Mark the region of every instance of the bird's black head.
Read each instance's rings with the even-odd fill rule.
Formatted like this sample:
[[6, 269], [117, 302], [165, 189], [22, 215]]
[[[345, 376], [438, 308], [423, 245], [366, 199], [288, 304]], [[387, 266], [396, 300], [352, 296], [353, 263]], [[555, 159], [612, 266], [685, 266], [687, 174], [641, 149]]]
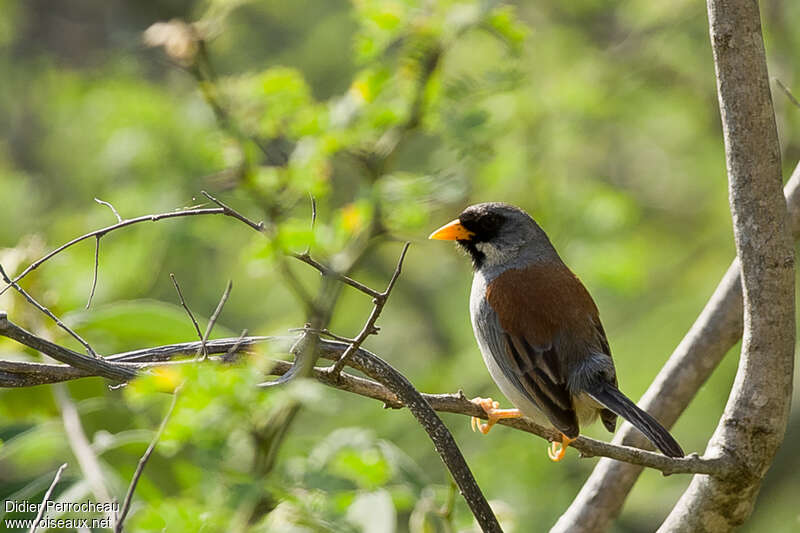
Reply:
[[558, 257], [545, 233], [525, 211], [509, 204], [492, 202], [478, 204], [467, 207], [455, 220], [431, 234], [431, 239], [454, 240], [469, 253], [475, 269], [504, 265], [510, 267], [523, 260], [528, 261], [544, 257]]
[[457, 218], [463, 227], [473, 234], [469, 239], [457, 239], [457, 243], [468, 252], [476, 269], [480, 267], [485, 259], [485, 253], [479, 249], [479, 244], [492, 241], [498, 234], [500, 230], [507, 220], [507, 216], [503, 214], [504, 208], [512, 207], [506, 204], [496, 203], [482, 203], [467, 207]]

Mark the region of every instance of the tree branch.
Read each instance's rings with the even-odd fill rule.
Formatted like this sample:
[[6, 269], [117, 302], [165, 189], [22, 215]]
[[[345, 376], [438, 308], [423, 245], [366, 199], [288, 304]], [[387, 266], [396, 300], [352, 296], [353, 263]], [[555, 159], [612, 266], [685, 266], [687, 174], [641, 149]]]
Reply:
[[201, 348], [197, 355], [201, 355], [201, 360], [205, 360], [208, 354], [207, 353], [206, 344], [210, 334], [222, 310], [230, 295], [232, 288], [232, 281], [229, 280], [216, 308], [215, 309], [210, 318], [204, 333], [201, 337]]
[[64, 385], [57, 385], [52, 388], [54, 396], [60, 408], [67, 441], [90, 488], [96, 499], [101, 502], [110, 502], [111, 498], [105, 483], [100, 463], [84, 431], [77, 408], [67, 389]]
[[[482, 530], [486, 532], [498, 532], [502, 531], [498, 522], [474, 478], [451, 433], [424, 398], [413, 386], [406, 377], [380, 358], [361, 349], [351, 355], [355, 360], [356, 354], [364, 355], [359, 362], [360, 369], [370, 377], [380, 382], [393, 392], [410, 411], [427, 432], [442, 460], [449, 470]], [[320, 344], [335, 345], [337, 341], [327, 341], [319, 340]], [[346, 350], [348, 345], [337, 346]]]
[[744, 310], [744, 328], [739, 368], [725, 411], [707, 447], [707, 455], [715, 457], [731, 455], [746, 467], [746, 475], [724, 480], [705, 476], [695, 476], [659, 531], [729, 531], [744, 522], [750, 515], [763, 477], [783, 439], [791, 402], [795, 339], [794, 286], [794, 253], [785, 201], [781, 193], [781, 169], [780, 148], [772, 103], [760, 21], [758, 3], [751, 0], [708, 0], [707, 4], [725, 146], [731, 209], [737, 253], [741, 263]]
[[[680, 458], [670, 458], [661, 454], [630, 447], [611, 444], [584, 436], [580, 437], [569, 445], [579, 451], [584, 458], [597, 457], [607, 457], [661, 471], [664, 475], [677, 474], [704, 474], [724, 477], [734, 475], [735, 465], [726, 457], [709, 459], [700, 457], [695, 454]], [[359, 377], [348, 373], [342, 373], [338, 379], [333, 379], [325, 368], [314, 368], [314, 378], [329, 386], [383, 402], [385, 408], [398, 409], [406, 407], [400, 398], [387, 387], [376, 381]], [[434, 394], [420, 393], [435, 411], [459, 414], [471, 417], [487, 418], [487, 414], [460, 391], [456, 393]], [[498, 424], [536, 435], [550, 441], [560, 440], [560, 434], [555, 430], [541, 425], [526, 417], [514, 419], [502, 419]], [[285, 361], [275, 361], [271, 370], [271, 374], [280, 375], [290, 370], [292, 364]], [[362, 350], [357, 357], [377, 357]]]
[[34, 349], [57, 360], [94, 375], [102, 376], [115, 381], [126, 381], [133, 378], [137, 373], [133, 370], [125, 368], [99, 357], [90, 357], [62, 347], [45, 339], [32, 334], [12, 323], [7, 317], [6, 312], [0, 312], [0, 335], [10, 338], [24, 345]]
[[[571, 445], [585, 457], [606, 457], [658, 470], [666, 474], [699, 473], [724, 477], [736, 474], [736, 465], [726, 457], [710, 459], [693, 455], [683, 458], [674, 459], [634, 447], [612, 444], [582, 436]], [[49, 365], [38, 363], [0, 360], [0, 386], [29, 386], [88, 377], [94, 374], [63, 365]], [[329, 374], [328, 368], [313, 368], [313, 377], [328, 386], [383, 402], [385, 407], [395, 409], [403, 408], [406, 404], [394, 391], [374, 379], [368, 379], [344, 372], [336, 380]], [[167, 363], [176, 357], [193, 357], [200, 346], [200, 342], [189, 342], [115, 354], [108, 358], [128, 368], [141, 370]], [[267, 343], [276, 345], [277, 349], [287, 350], [297, 337], [243, 337], [218, 339], [207, 342], [207, 349], [213, 360], [227, 361], [234, 352], [247, 352], [258, 344]], [[420, 394], [435, 411], [487, 418], [486, 413], [460, 393], [446, 394]], [[536, 435], [547, 440], [558, 440], [561, 436], [554, 430], [538, 424], [527, 418], [501, 420], [498, 424]], [[350, 344], [346, 342], [319, 340], [320, 357], [334, 361], [339, 360]], [[363, 349], [354, 352], [347, 365], [366, 374], [374, 364], [373, 359], [378, 357]], [[287, 361], [276, 360], [269, 374], [283, 376], [292, 370], [293, 364]], [[12, 385], [2, 379], [3, 375], [14, 376], [17, 381]], [[183, 359], [172, 364], [193, 364], [193, 360]]]
[[174, 274], [175, 273], [170, 273], [170, 278], [174, 286], [179, 297], [180, 304], [186, 312], [198, 336], [201, 341], [201, 348], [204, 344], [202, 343], [203, 339], [203, 334], [200, 329], [199, 325], [196, 319], [187, 304], [185, 300], [179, 285]]
[[295, 253], [290, 256], [311, 266], [320, 272], [324, 276], [328, 276], [334, 279], [352, 287], [374, 298], [379, 298], [381, 293], [319, 262], [315, 260], [306, 252], [304, 253]]
[[45, 494], [37, 514], [28, 533], [34, 533], [38, 527], [44, 516], [47, 504], [55, 487], [58, 483], [64, 470], [68, 467], [68, 463], [63, 463], [58, 469], [51, 484]]
[[53, 313], [46, 307], [41, 304], [15, 282], [10, 279], [0, 264], [0, 274], [5, 282], [16, 290], [30, 303], [44, 314], [50, 318], [62, 329], [84, 346], [89, 354], [95, 357], [99, 357], [89, 343], [63, 322]]
[[[639, 402], [639, 406], [654, 416], [668, 428], [672, 426], [716, 368], [723, 358], [742, 336], [743, 326], [743, 311], [740, 264], [735, 258], [701, 313]], [[586, 533], [607, 530], [611, 521], [617, 516], [642, 470], [641, 466], [605, 459], [601, 459], [577, 496], [552, 529], [550, 533]], [[794, 240], [800, 240], [800, 162], [799, 162], [784, 190]], [[640, 448], [653, 449], [648, 440], [626, 422], [620, 428], [612, 442]]]
[[[92, 237], [101, 237], [108, 233], [121, 228], [143, 222], [149, 221], [154, 222], [165, 219], [193, 216], [198, 216], [216, 214], [230, 215], [226, 212], [224, 208], [203, 208], [140, 216], [132, 219], [125, 220], [116, 224], [95, 230], [80, 236], [60, 246], [34, 262], [19, 274], [11, 280], [14, 284], [18, 282], [42, 264], [64, 250]], [[4, 294], [12, 285], [8, 282], [6, 286], [0, 290], [0, 295]]]
[[181, 384], [173, 392], [173, 397], [170, 405], [159, 427], [150, 443], [138, 462], [136, 469], [130, 483], [114, 528], [115, 533], [121, 533], [123, 530], [123, 525], [129, 511], [133, 495], [139, 480], [148, 461], [163, 433], [176, 405], [179, 395]]
[[361, 345], [369, 335], [377, 333], [378, 329], [375, 325], [401, 272], [403, 263], [410, 244], [406, 242], [399, 257], [397, 265], [393, 274], [385, 290], [373, 299], [373, 309], [360, 333], [356, 337], [341, 356], [329, 369], [330, 376], [334, 379], [338, 376], [351, 357], [353, 353], [359, 349]]

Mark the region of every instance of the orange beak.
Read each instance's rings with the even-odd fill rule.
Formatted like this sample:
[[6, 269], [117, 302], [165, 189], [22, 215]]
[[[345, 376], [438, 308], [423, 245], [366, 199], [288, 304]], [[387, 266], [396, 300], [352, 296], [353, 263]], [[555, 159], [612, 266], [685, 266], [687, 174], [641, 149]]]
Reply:
[[429, 237], [429, 239], [444, 240], [470, 240], [474, 235], [474, 233], [468, 230], [462, 225], [458, 219], [456, 219], [434, 231]]

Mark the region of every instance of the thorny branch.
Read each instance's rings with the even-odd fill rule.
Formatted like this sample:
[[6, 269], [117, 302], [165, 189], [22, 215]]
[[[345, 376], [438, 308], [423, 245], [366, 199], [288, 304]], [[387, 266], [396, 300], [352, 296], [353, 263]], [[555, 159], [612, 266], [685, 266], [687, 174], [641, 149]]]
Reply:
[[211, 201], [219, 206], [222, 210], [223, 214], [237, 219], [259, 232], [263, 233], [265, 230], [265, 225], [263, 221], [257, 222], [250, 219], [238, 211], [232, 208], [207, 192], [204, 190], [200, 192]]
[[378, 329], [375, 325], [401, 272], [402, 266], [410, 243], [406, 242], [401, 253], [395, 270], [385, 290], [373, 299], [373, 309], [367, 321], [359, 334], [350, 343], [348, 347], [339, 359], [330, 367], [329, 371], [331, 378], [336, 379], [355, 351], [359, 349], [361, 345], [370, 334], [377, 334]]

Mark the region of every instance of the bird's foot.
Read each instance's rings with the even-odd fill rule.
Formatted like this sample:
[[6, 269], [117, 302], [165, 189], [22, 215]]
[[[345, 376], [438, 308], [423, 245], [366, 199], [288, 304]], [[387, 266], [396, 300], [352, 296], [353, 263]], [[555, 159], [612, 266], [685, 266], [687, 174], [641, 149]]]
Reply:
[[578, 438], [573, 439], [566, 436], [567, 435], [562, 434], [561, 442], [552, 442], [548, 449], [548, 456], [552, 461], [557, 462], [561, 461], [564, 457], [566, 453], [566, 450], [570, 443], [576, 440]]
[[492, 427], [496, 424], [498, 420], [509, 418], [517, 418], [523, 415], [518, 409], [499, 409], [499, 402], [495, 401], [490, 398], [475, 397], [471, 402], [481, 407], [487, 415], [488, 419], [487, 423], [483, 423], [479, 417], [471, 417], [471, 426], [473, 431], [478, 430], [483, 434], [488, 434]]

